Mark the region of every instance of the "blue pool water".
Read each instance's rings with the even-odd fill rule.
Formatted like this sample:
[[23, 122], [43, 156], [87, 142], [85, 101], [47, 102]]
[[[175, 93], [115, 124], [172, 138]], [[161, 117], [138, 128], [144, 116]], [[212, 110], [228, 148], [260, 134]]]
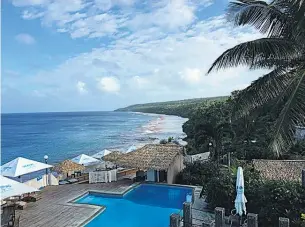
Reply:
[[180, 212], [186, 199], [187, 194], [192, 193], [192, 189], [187, 187], [181, 187], [160, 185], [142, 184], [122, 196], [109, 195], [101, 194], [102, 195], [91, 194], [84, 196], [75, 202], [78, 203], [96, 205], [102, 205], [107, 208], [99, 215], [86, 225], [86, 227], [165, 227], [169, 227], [169, 219], [171, 214]]

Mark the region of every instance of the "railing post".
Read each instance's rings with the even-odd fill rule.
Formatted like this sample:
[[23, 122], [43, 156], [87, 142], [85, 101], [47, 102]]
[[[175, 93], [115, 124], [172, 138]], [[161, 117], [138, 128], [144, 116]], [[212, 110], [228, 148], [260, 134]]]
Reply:
[[178, 214], [171, 214], [170, 219], [170, 227], [180, 227], [180, 215]]
[[247, 226], [250, 227], [258, 227], [258, 216], [257, 214], [249, 213], [247, 215]]
[[189, 202], [184, 202], [183, 205], [183, 226], [186, 227], [192, 227], [192, 204]]
[[192, 203], [194, 203], [195, 199], [195, 189], [193, 187], [192, 192]]
[[287, 218], [280, 217], [279, 220], [279, 227], [289, 227], [290, 226], [289, 219]]
[[224, 208], [216, 207], [215, 210], [215, 227], [224, 227], [224, 222], [225, 210]]
[[305, 169], [302, 169], [302, 185], [305, 189]]

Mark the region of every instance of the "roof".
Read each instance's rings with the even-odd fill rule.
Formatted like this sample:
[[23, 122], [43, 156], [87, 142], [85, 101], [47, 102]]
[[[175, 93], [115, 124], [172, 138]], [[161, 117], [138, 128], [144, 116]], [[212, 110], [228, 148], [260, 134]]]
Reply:
[[305, 160], [267, 160], [257, 159], [252, 161], [255, 169], [259, 171], [261, 176], [266, 179], [271, 180], [277, 180], [296, 181], [300, 181], [301, 183], [302, 177], [302, 169], [305, 169]]
[[166, 170], [171, 164], [174, 160], [177, 155], [182, 154], [183, 150], [183, 147], [178, 145], [172, 144], [148, 144], [141, 148], [129, 153], [121, 155], [116, 162], [119, 166], [131, 168], [149, 169], [160, 170]]
[[123, 153], [119, 151], [112, 151], [112, 152], [105, 155], [102, 159], [105, 161], [113, 162], [117, 161], [118, 158], [122, 155], [123, 155]]
[[70, 171], [80, 171], [85, 169], [84, 165], [78, 164], [70, 160], [66, 160], [62, 162], [55, 166], [54, 166], [53, 170], [60, 173], [66, 173]]

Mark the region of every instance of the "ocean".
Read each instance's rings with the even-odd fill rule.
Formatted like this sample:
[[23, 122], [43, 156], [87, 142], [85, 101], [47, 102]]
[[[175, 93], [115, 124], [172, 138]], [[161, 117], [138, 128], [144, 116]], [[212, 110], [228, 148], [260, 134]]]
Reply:
[[49, 164], [54, 164], [66, 159], [70, 159], [80, 154], [92, 155], [103, 149], [112, 149], [124, 152], [132, 145], [139, 146], [149, 143], [155, 143], [162, 139], [172, 136], [176, 138], [183, 138], [182, 125], [187, 119], [174, 116], [125, 112], [67, 112], [63, 113], [36, 113], [14, 114], [2, 114], [1, 131], [1, 165], [20, 156], [26, 158], [42, 162], [44, 155], [49, 155]]

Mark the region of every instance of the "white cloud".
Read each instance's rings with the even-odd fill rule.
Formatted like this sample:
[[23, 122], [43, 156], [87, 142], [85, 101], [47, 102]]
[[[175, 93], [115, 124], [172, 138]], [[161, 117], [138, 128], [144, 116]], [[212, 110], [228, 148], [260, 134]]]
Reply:
[[[106, 37], [107, 42], [103, 43], [101, 38], [101, 45], [89, 51], [70, 58], [64, 61], [52, 70], [38, 72], [27, 79], [23, 78], [16, 79], [12, 77], [5, 80], [6, 85], [19, 84], [26, 84], [39, 90], [47, 91], [54, 99], [64, 100], [71, 105], [80, 105], [74, 97], [81, 98], [87, 106], [96, 107], [96, 100], [102, 101], [107, 95], [107, 109], [134, 103], [142, 103], [150, 101], [159, 101], [222, 95], [228, 95], [231, 91], [245, 86], [262, 74], [264, 71], [250, 71], [242, 67], [230, 69], [206, 76], [206, 72], [214, 60], [225, 50], [241, 42], [261, 37], [257, 32], [246, 28], [232, 28], [222, 16], [211, 17], [204, 20], [198, 20], [205, 12], [205, 8], [211, 1], [186, 0], [135, 1], [131, 0], [99, 1], [99, 5], [94, 5], [92, 1], [71, 0], [71, 6], [64, 6], [62, 1], [57, 1], [37, 7], [23, 9], [29, 11], [28, 18], [39, 17], [44, 25], [53, 26], [57, 32], [69, 34], [73, 39], [80, 38], [87, 39]], [[87, 94], [80, 96], [76, 96], [77, 93]], [[119, 94], [112, 97], [111, 94]]]
[[48, 0], [12, 0], [12, 4], [16, 6], [40, 6], [48, 3], [50, 1]]
[[86, 88], [86, 84], [84, 82], [80, 81], [78, 81], [76, 85], [76, 87], [78, 91], [80, 94], [84, 94], [88, 92]]
[[192, 68], [186, 68], [184, 71], [179, 73], [181, 76], [182, 81], [183, 79], [186, 83], [193, 84], [197, 84], [199, 83], [201, 79], [202, 73], [199, 69], [195, 68], [191, 69]]
[[31, 36], [31, 35], [24, 33], [22, 33], [15, 36], [16, 41], [17, 41], [24, 44], [31, 45], [35, 43], [36, 42], [34, 38], [34, 37]]
[[118, 93], [120, 90], [120, 84], [118, 80], [114, 77], [108, 76], [110, 77], [103, 77], [98, 79], [98, 89], [100, 89], [102, 91], [110, 93]]

